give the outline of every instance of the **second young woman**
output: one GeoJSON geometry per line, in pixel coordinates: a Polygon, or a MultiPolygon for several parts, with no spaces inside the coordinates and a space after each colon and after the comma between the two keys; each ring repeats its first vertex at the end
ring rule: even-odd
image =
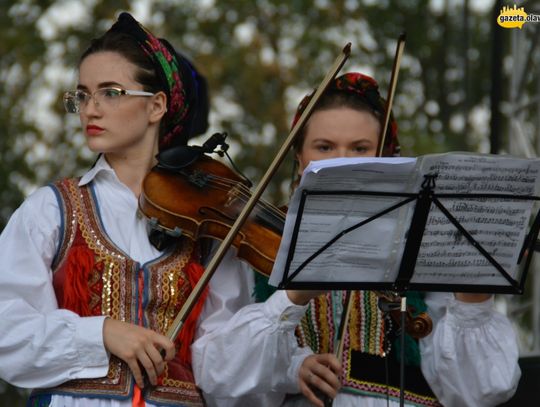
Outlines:
{"type": "MultiPolygon", "coordinates": [[[[334,398],[334,406],[397,406],[399,398],[399,365],[387,345],[393,333],[378,307],[375,293],[356,291],[353,295],[353,311],[344,340],[346,344],[342,366],[333,354],[333,338],[343,308],[344,292],[336,291],[320,295],[304,291],[277,291],[264,302],[243,307],[237,301],[225,300],[227,288],[214,287],[202,315],[202,320],[213,320],[212,326],[202,322],[198,340],[192,345],[195,377],[210,406],[239,406],[243,405],[276,406],[280,403],[293,406],[323,405],[317,393],[322,393],[334,398]],[[218,310],[211,302],[214,295],[218,304],[230,304],[228,314],[218,310]]],[[[433,333],[418,342],[410,341],[407,354],[406,404],[418,406],[493,406],[503,402],[514,393],[520,375],[516,338],[508,319],[494,310],[493,301],[489,295],[437,293],[416,296],[416,306],[420,311],[426,308],[434,323],[433,333]]],[[[358,73],[348,73],[336,79],[319,102],[298,140],[295,148],[299,175],[310,161],[338,157],[375,156],[385,106],[374,79],[358,73]]],[[[387,156],[398,154],[397,127],[393,121],[389,127],[383,152],[387,156]]],[[[309,96],[300,105],[299,114],[307,104],[309,96]]]]}

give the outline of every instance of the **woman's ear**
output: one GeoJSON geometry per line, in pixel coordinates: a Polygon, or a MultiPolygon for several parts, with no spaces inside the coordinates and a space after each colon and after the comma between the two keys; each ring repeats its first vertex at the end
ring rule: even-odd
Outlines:
{"type": "Polygon", "coordinates": [[[152,97],[152,101],[149,108],[150,110],[150,121],[153,123],[159,122],[163,117],[167,111],[167,98],[166,94],[162,91],[158,92],[152,97]]]}

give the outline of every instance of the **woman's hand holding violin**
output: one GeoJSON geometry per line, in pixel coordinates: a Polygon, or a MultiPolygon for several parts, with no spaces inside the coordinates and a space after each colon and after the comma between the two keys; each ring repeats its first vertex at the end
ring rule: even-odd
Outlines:
{"type": "Polygon", "coordinates": [[[141,366],[145,371],[149,381],[152,385],[157,385],[157,377],[164,371],[166,362],[173,359],[176,351],[173,342],[165,336],[149,329],[110,318],[108,318],[104,321],[103,334],[103,339],[106,350],[126,362],[131,370],[137,384],[140,388],[144,388],[144,375],[141,366]],[[165,353],[165,357],[161,357],[162,349],[165,353]]]}

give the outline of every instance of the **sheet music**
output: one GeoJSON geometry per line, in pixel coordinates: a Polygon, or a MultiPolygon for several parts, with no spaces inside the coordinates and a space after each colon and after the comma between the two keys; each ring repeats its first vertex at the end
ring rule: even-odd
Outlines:
{"type": "MultiPolygon", "coordinates": [[[[414,158],[346,158],[320,161],[309,164],[290,204],[281,245],[270,281],[274,286],[281,282],[303,191],[344,191],[339,195],[307,195],[297,240],[288,275],[334,236],[398,202],[404,198],[354,195],[354,191],[406,192],[417,193],[426,173],[437,172],[436,193],[494,193],[538,196],[540,160],[462,153],[451,153],[414,158]]],[[[385,282],[394,282],[398,273],[407,231],[414,207],[414,203],[402,207],[341,237],[300,271],[294,281],[385,282]]],[[[471,284],[508,285],[508,281],[467,241],[437,208],[431,209],[412,282],[435,284],[471,284]]],[[[515,278],[517,258],[526,233],[533,203],[529,201],[451,198],[441,199],[442,203],[488,252],[515,278]]]]}
{"type": "MultiPolygon", "coordinates": [[[[539,161],[500,156],[483,156],[467,154],[424,155],[419,173],[437,172],[438,176],[436,180],[436,193],[482,193],[520,195],[539,195],[539,161]]],[[[506,285],[507,281],[498,271],[450,222],[446,216],[437,208],[433,207],[429,215],[412,282],[421,283],[436,281],[441,284],[447,284],[506,285]]],[[[449,198],[441,199],[442,203],[459,222],[515,280],[518,276],[517,259],[526,234],[534,202],[502,199],[488,199],[449,198]]]]}

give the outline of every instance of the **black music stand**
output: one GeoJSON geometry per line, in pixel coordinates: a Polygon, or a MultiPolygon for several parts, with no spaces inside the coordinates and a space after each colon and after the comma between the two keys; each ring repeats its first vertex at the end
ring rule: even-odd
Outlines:
{"type": "MultiPolygon", "coordinates": [[[[383,290],[396,292],[402,296],[407,291],[469,292],[522,294],[528,269],[530,265],[540,229],[540,211],[533,216],[533,210],[528,221],[534,218],[523,241],[516,246],[520,248],[516,267],[521,266],[518,278],[514,278],[495,258],[494,254],[485,249],[445,206],[441,200],[448,198],[495,200],[538,201],[540,197],[532,196],[519,196],[507,194],[438,194],[434,192],[437,174],[426,174],[419,193],[396,193],[369,191],[337,191],[303,190],[287,256],[284,273],[278,289],[287,289],[383,290]],[[344,236],[400,208],[415,204],[405,241],[397,276],[393,282],[334,281],[295,281],[295,277],[322,253],[344,236]],[[497,272],[492,275],[504,277],[506,285],[496,284],[479,284],[419,282],[414,282],[414,274],[428,219],[432,208],[437,208],[452,224],[456,229],[456,234],[465,238],[470,244],[497,272]],[[305,259],[299,266],[292,270],[291,266],[297,244],[305,206],[309,197],[317,195],[352,195],[403,198],[375,214],[347,228],[339,233],[305,259]]],[[[400,387],[400,405],[404,405],[404,352],[401,356],[400,387]]],[[[404,317],[406,309],[402,300],[401,305],[402,326],[401,330],[402,352],[404,339],[404,317]]]]}
{"type": "Polygon", "coordinates": [[[520,247],[517,265],[523,267],[518,278],[514,278],[496,259],[494,254],[485,249],[445,206],[441,200],[451,198],[509,201],[539,201],[540,197],[505,194],[438,194],[434,191],[437,174],[427,174],[419,193],[397,193],[370,191],[337,191],[303,190],[287,256],[283,277],[277,288],[288,289],[383,290],[401,292],[412,290],[419,291],[494,293],[522,294],[527,273],[540,229],[540,212],[536,214],[520,247]],[[406,236],[398,274],[394,281],[388,282],[334,281],[299,281],[295,279],[310,263],[344,236],[406,205],[415,204],[414,210],[406,236]],[[469,284],[457,282],[448,283],[428,282],[415,282],[414,274],[418,256],[420,251],[428,217],[434,207],[438,208],[456,229],[456,234],[465,238],[496,271],[495,275],[503,276],[507,285],[495,284],[469,284]],[[291,265],[294,257],[302,222],[302,216],[307,200],[316,195],[328,195],[333,196],[348,195],[388,197],[400,197],[404,199],[347,228],[331,238],[322,246],[316,250],[292,271],[291,265]]]}

